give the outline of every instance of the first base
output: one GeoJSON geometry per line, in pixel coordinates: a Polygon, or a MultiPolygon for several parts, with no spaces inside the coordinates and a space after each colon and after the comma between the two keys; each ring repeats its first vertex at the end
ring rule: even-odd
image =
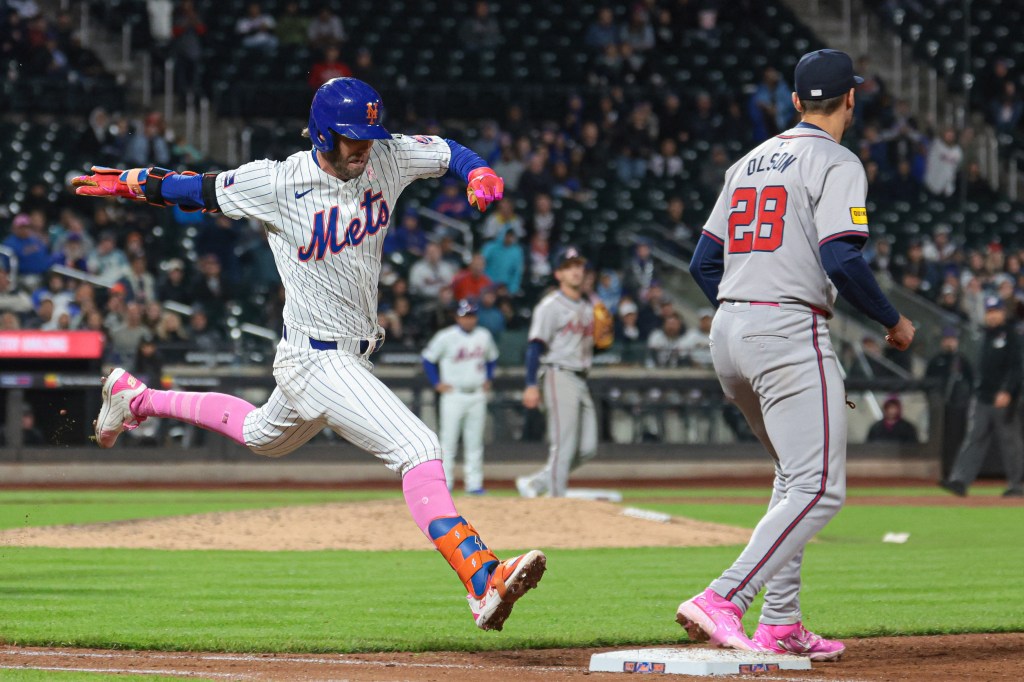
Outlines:
{"type": "Polygon", "coordinates": [[[694,648],[636,649],[615,651],[592,655],[589,670],[593,672],[611,672],[688,675],[695,676],[747,674],[783,670],[807,670],[812,668],[809,658],[779,654],[758,653],[727,649],[694,648]]]}

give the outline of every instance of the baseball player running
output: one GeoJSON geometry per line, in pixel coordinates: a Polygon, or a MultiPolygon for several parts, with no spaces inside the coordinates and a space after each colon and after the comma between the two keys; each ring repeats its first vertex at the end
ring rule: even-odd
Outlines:
{"type": "Polygon", "coordinates": [[[843,643],[824,639],[804,628],[799,600],[801,563],[806,543],[841,509],[845,496],[846,415],[844,386],[828,329],[836,291],[888,330],[887,343],[903,351],[913,342],[914,326],[897,312],[882,293],[859,251],[868,238],[865,171],[856,156],[838,143],[852,119],[857,82],[849,55],[831,49],[805,54],[796,67],[793,105],[803,118],[797,126],[757,146],[727,171],[723,189],[705,226],[689,270],[717,310],[709,337],[713,363],[726,397],[735,402],[774,461],[777,470],[770,505],[739,558],[708,589],[680,605],[676,618],[692,639],[740,649],[807,655],[813,660],[837,660],[845,650],[843,643]],[[747,638],[740,619],[762,587],[767,587],[760,622],[753,639],[747,638]]]}
{"type": "Polygon", "coordinates": [[[595,346],[602,350],[611,344],[611,318],[602,305],[600,328],[595,333],[595,305],[583,295],[582,286],[586,261],[576,248],[570,247],[562,255],[555,273],[558,289],[544,297],[533,311],[526,354],[526,383],[522,403],[528,409],[537,408],[542,394],[538,382],[543,380],[549,444],[549,456],[546,465],[534,474],[516,478],[516,485],[521,496],[531,498],[546,494],[553,497],[565,497],[570,472],[593,458],[597,453],[598,433],[595,407],[586,383],[586,376],[591,366],[595,346]]]}
{"type": "Polygon", "coordinates": [[[477,305],[466,298],[459,302],[456,312],[456,324],[438,331],[429,342],[422,354],[423,365],[428,378],[440,396],[440,440],[444,470],[449,490],[453,489],[455,478],[455,461],[461,432],[464,451],[464,489],[471,494],[483,494],[483,442],[487,408],[487,396],[497,363],[498,351],[492,336],[487,329],[477,326],[477,305]]]}
{"type": "Polygon", "coordinates": [[[377,323],[377,289],[382,246],[396,200],[404,188],[417,179],[438,177],[450,170],[468,182],[467,200],[481,211],[503,195],[503,181],[477,155],[456,142],[433,136],[392,135],[383,127],[384,107],[376,90],[354,78],[336,78],[321,86],[314,95],[306,131],[313,146],[282,161],[258,160],[226,172],[197,175],[152,167],[122,170],[94,167],[91,175],[75,178],[72,183],[80,195],[123,197],[160,206],[174,205],[263,222],[286,293],[283,330],[274,364],[275,390],[262,408],[227,394],[151,390],[120,367],[106,377],[95,432],[100,447],[112,447],[120,433],[149,417],[171,417],[223,434],[263,456],[279,457],[290,453],[326,427],[382,459],[388,468],[402,475],[405,499],[415,522],[451,565],[469,592],[467,598],[477,627],[500,631],[516,600],[540,581],[547,558],[537,550],[501,562],[484,544],[474,527],[457,513],[446,484],[437,437],[371,372],[370,355],[383,343],[383,332],[377,323]]]}

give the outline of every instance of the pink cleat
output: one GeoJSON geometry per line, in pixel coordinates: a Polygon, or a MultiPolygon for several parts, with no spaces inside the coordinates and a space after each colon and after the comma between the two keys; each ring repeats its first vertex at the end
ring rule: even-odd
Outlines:
{"type": "Polygon", "coordinates": [[[760,624],[755,632],[754,641],[766,649],[779,653],[791,654],[809,657],[813,661],[838,661],[846,650],[843,642],[825,639],[805,629],[801,622],[789,625],[778,625],[760,624]]]}
{"type": "Polygon", "coordinates": [[[691,640],[697,642],[709,641],[716,646],[733,648],[741,650],[759,652],[768,651],[762,645],[748,638],[745,634],[741,620],[743,614],[739,607],[718,595],[709,588],[704,592],[681,604],[677,612],[677,622],[685,628],[691,640]]]}
{"type": "Polygon", "coordinates": [[[135,429],[146,417],[137,417],[132,414],[130,406],[132,400],[146,390],[146,385],[121,368],[116,368],[103,380],[102,397],[102,406],[97,419],[94,424],[97,443],[104,448],[111,448],[122,431],[135,429]]]}

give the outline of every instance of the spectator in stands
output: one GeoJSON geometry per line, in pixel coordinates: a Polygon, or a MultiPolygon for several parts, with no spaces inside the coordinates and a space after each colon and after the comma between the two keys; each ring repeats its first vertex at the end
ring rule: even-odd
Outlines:
{"type": "Polygon", "coordinates": [[[652,125],[652,114],[650,105],[646,103],[638,103],[633,109],[626,124],[618,132],[615,143],[617,156],[616,161],[617,175],[620,181],[627,184],[634,180],[640,180],[645,176],[650,156],[652,155],[656,136],[656,124],[652,125]]]}
{"type": "Polygon", "coordinates": [[[670,138],[679,143],[685,143],[689,138],[687,123],[687,114],[677,93],[669,92],[662,100],[657,112],[660,133],[663,138],[670,138]]]}
{"type": "Polygon", "coordinates": [[[501,132],[497,123],[491,119],[481,122],[479,134],[472,140],[472,147],[489,165],[493,165],[498,160],[501,150],[501,132]]]}
{"type": "Polygon", "coordinates": [[[3,240],[3,245],[12,250],[17,258],[18,276],[38,276],[46,272],[50,266],[50,258],[46,242],[40,233],[32,228],[32,219],[26,214],[22,213],[14,217],[11,226],[11,233],[3,240]]]}
{"type": "Polygon", "coordinates": [[[970,399],[973,391],[974,375],[971,364],[966,357],[959,349],[959,330],[954,326],[947,326],[942,330],[941,349],[939,353],[929,360],[925,373],[927,379],[942,380],[941,397],[943,408],[942,461],[942,469],[943,479],[948,476],[954,460],[965,435],[970,399]]]}
{"type": "Polygon", "coordinates": [[[356,53],[356,59],[352,66],[353,76],[370,84],[378,83],[382,78],[380,71],[375,65],[371,51],[366,47],[360,47],[356,53]]]}
{"type": "Polygon", "coordinates": [[[648,338],[647,343],[648,358],[645,365],[650,368],[666,368],[677,367],[685,365],[687,360],[687,351],[684,341],[685,326],[680,315],[675,311],[663,319],[662,327],[653,331],[648,338]]]}
{"type": "Polygon", "coordinates": [[[941,137],[933,140],[928,152],[924,180],[925,187],[933,194],[944,197],[952,196],[955,189],[956,179],[963,156],[963,151],[957,142],[955,128],[947,127],[943,132],[941,137]]]}
{"type": "Polygon", "coordinates": [[[652,155],[647,171],[656,178],[669,178],[678,177],[683,174],[683,158],[679,155],[675,140],[671,138],[663,138],[660,143],[658,152],[652,155]]]}
{"type": "Polygon", "coordinates": [[[551,263],[550,242],[547,236],[541,232],[535,232],[530,240],[528,254],[528,261],[529,281],[532,286],[540,288],[551,282],[553,274],[551,263]]]}
{"type": "Polygon", "coordinates": [[[222,349],[224,344],[224,339],[216,327],[211,325],[205,309],[198,305],[193,307],[189,321],[188,340],[190,350],[209,353],[216,352],[222,349]]]}
{"type": "Polygon", "coordinates": [[[21,321],[14,311],[6,310],[0,305],[0,318],[0,331],[18,331],[22,329],[21,321]]]}
{"type": "Polygon", "coordinates": [[[137,130],[135,135],[130,137],[125,148],[125,163],[130,166],[144,166],[149,163],[165,167],[171,164],[170,147],[165,136],[167,127],[160,112],[150,112],[145,118],[141,128],[137,130]]]}
{"type": "Polygon", "coordinates": [[[637,304],[627,297],[623,297],[623,300],[618,303],[618,315],[615,319],[615,342],[627,344],[642,344],[644,341],[644,335],[640,332],[640,328],[637,324],[638,314],[637,304]]]}
{"type": "Polygon", "coordinates": [[[492,286],[493,282],[485,272],[485,260],[481,252],[474,253],[468,266],[455,275],[452,284],[453,300],[472,299],[479,299],[484,288],[492,286]]]}
{"type": "Polygon", "coordinates": [[[100,234],[96,247],[88,257],[87,261],[89,272],[98,276],[104,283],[113,284],[128,272],[128,260],[124,252],[117,246],[115,234],[111,231],[105,231],[100,234]]]}
{"type": "Polygon", "coordinates": [[[513,225],[506,225],[496,238],[484,244],[481,252],[485,262],[485,271],[487,275],[494,283],[506,286],[510,295],[516,296],[521,293],[523,276],[525,267],[525,254],[522,246],[519,242],[519,235],[513,225]]]}
{"type": "Polygon", "coordinates": [[[142,316],[143,323],[152,334],[155,334],[156,330],[160,323],[163,315],[163,308],[160,302],[156,300],[149,300],[144,304],[142,316]]]}
{"type": "Polygon", "coordinates": [[[45,284],[36,289],[32,295],[32,301],[34,306],[38,307],[39,303],[44,299],[49,299],[54,303],[55,314],[68,309],[72,304],[74,300],[74,294],[68,290],[65,278],[60,274],[53,272],[49,272],[46,276],[45,284]]]}
{"type": "Polygon", "coordinates": [[[280,46],[293,48],[306,45],[309,41],[310,19],[301,13],[299,3],[295,0],[289,0],[285,6],[283,14],[278,18],[275,32],[280,46]]]}
{"type": "Polygon", "coordinates": [[[620,42],[630,48],[633,52],[642,53],[652,49],[655,45],[655,34],[647,8],[638,2],[631,9],[629,22],[623,27],[620,36],[620,42]]]}
{"type": "Polygon", "coordinates": [[[203,42],[208,29],[195,6],[194,0],[183,0],[175,10],[172,32],[173,38],[171,51],[174,58],[175,69],[174,73],[176,84],[180,93],[191,93],[197,96],[202,93],[203,65],[203,42]]]}
{"type": "Polygon", "coordinates": [[[580,168],[581,180],[588,182],[595,177],[603,177],[609,161],[608,149],[601,137],[599,125],[592,121],[588,121],[581,127],[581,138],[579,142],[579,148],[583,151],[580,160],[580,168]]]}
{"type": "Polygon", "coordinates": [[[497,211],[492,211],[484,222],[482,229],[482,235],[485,240],[492,240],[503,235],[506,229],[511,229],[515,234],[517,238],[522,238],[527,234],[521,218],[515,212],[515,204],[511,198],[506,198],[498,201],[496,205],[497,211]]]}
{"type": "Polygon", "coordinates": [[[157,290],[157,299],[164,302],[172,301],[184,304],[191,304],[190,286],[187,282],[185,276],[184,262],[178,258],[172,258],[161,264],[162,275],[157,290]]]}
{"type": "Polygon", "coordinates": [[[928,262],[943,264],[943,265],[952,263],[958,252],[957,245],[951,240],[952,230],[950,225],[942,223],[935,226],[933,231],[932,238],[924,243],[924,257],[928,262]]]}
{"type": "Polygon", "coordinates": [[[958,496],[964,496],[977,477],[994,441],[1001,453],[1008,484],[1004,497],[1023,497],[1022,476],[1024,472],[1024,447],[1022,443],[1018,401],[1023,373],[1020,337],[1007,322],[1002,300],[993,296],[985,298],[985,334],[979,350],[978,377],[970,408],[967,432],[948,479],[940,480],[940,485],[958,496]]]}
{"type": "Polygon", "coordinates": [[[915,203],[921,199],[921,186],[911,172],[911,165],[909,160],[903,159],[898,162],[896,170],[890,178],[881,183],[881,198],[888,201],[897,201],[915,203]]]}
{"type": "Polygon", "coordinates": [[[996,201],[999,195],[982,175],[980,164],[976,161],[971,161],[967,167],[965,182],[966,182],[966,197],[968,201],[972,201],[984,206],[996,201]]]}
{"type": "Polygon", "coordinates": [[[155,337],[161,344],[179,344],[186,343],[189,339],[187,330],[183,327],[181,317],[177,313],[165,310],[162,314],[159,322],[154,331],[155,337]]]}
{"type": "Polygon", "coordinates": [[[190,292],[190,297],[197,305],[201,306],[211,325],[218,326],[222,324],[226,316],[228,302],[233,299],[234,293],[231,286],[223,276],[221,264],[219,258],[213,254],[206,254],[200,257],[198,264],[198,271],[190,292]]]}
{"type": "Polygon", "coordinates": [[[892,120],[882,134],[883,139],[888,141],[890,163],[897,164],[903,160],[913,162],[918,153],[921,137],[916,120],[913,115],[909,102],[904,99],[899,99],[893,112],[892,120]]]}
{"type": "Polygon", "coordinates": [[[870,57],[865,54],[858,57],[856,72],[862,77],[864,82],[856,86],[856,93],[857,105],[854,114],[858,129],[862,129],[864,121],[877,119],[880,104],[886,92],[886,88],[884,82],[877,73],[872,70],[870,57]]]}
{"type": "Polygon", "coordinates": [[[646,339],[656,329],[661,327],[663,322],[663,309],[671,310],[671,302],[665,295],[659,282],[653,280],[646,292],[640,295],[640,302],[637,321],[642,337],[646,339]]]}
{"type": "Polygon", "coordinates": [[[556,217],[553,208],[553,202],[551,196],[545,193],[540,193],[535,196],[533,206],[530,229],[528,231],[532,236],[540,235],[549,240],[554,232],[556,217]]]}
{"type": "Polygon", "coordinates": [[[764,69],[761,80],[751,98],[750,115],[754,128],[754,134],[757,141],[765,140],[787,129],[795,114],[791,99],[792,90],[774,67],[769,66],[764,69]]]}
{"type": "Polygon", "coordinates": [[[399,225],[391,228],[385,238],[384,247],[384,254],[399,252],[409,254],[417,258],[422,256],[429,241],[427,236],[421,228],[417,212],[412,208],[407,208],[399,225]]]}
{"type": "Polygon", "coordinates": [[[710,94],[706,92],[701,92],[696,95],[693,107],[686,124],[689,138],[695,140],[709,141],[716,138],[716,130],[721,121],[721,114],[713,109],[713,101],[710,94]]]}
{"type": "Polygon", "coordinates": [[[500,27],[494,17],[490,15],[490,8],[487,0],[478,0],[474,5],[473,16],[464,19],[459,31],[460,47],[468,51],[475,51],[495,49],[501,44],[502,38],[500,27]]]}
{"type": "Polygon", "coordinates": [[[496,287],[488,287],[483,290],[481,294],[477,316],[478,316],[478,324],[489,331],[496,342],[499,341],[506,328],[506,321],[504,316],[498,306],[496,291],[496,287]]]}
{"type": "Polygon", "coordinates": [[[635,243],[633,256],[629,262],[625,274],[624,289],[633,296],[643,298],[654,282],[655,268],[650,242],[645,239],[640,239],[635,243]]]}
{"type": "Polygon", "coordinates": [[[702,308],[698,313],[699,317],[698,326],[687,330],[683,337],[682,344],[687,355],[689,365],[705,369],[712,369],[713,365],[710,347],[710,333],[714,312],[713,308],[702,308]]]}
{"type": "Polygon", "coordinates": [[[253,50],[276,51],[278,40],[275,34],[276,23],[273,17],[263,12],[259,2],[251,2],[247,8],[246,16],[239,18],[235,28],[236,33],[241,39],[243,47],[253,50]]]}
{"type": "Polygon", "coordinates": [[[10,274],[6,268],[0,268],[0,311],[7,311],[21,315],[29,312],[33,308],[31,299],[27,293],[17,288],[15,284],[11,279],[10,274]]]}
{"type": "Polygon", "coordinates": [[[125,286],[126,296],[127,301],[145,304],[146,302],[158,300],[155,277],[147,271],[147,260],[145,254],[134,254],[129,259],[129,271],[118,281],[125,286]]]}
{"type": "MultiPolygon", "coordinates": [[[[42,432],[36,425],[34,413],[30,405],[26,404],[22,407],[21,422],[21,441],[23,446],[41,446],[46,444],[46,440],[42,432]]],[[[9,446],[5,430],[6,428],[5,423],[0,425],[0,445],[5,447],[9,446]]]]}
{"type": "Polygon", "coordinates": [[[1017,92],[1015,81],[1010,80],[1005,82],[999,97],[991,103],[989,118],[997,133],[1003,135],[1012,136],[1017,132],[1024,112],[1024,104],[1017,92]]]}
{"type": "Polygon", "coordinates": [[[326,2],[321,5],[317,15],[308,25],[307,34],[309,45],[312,49],[326,52],[331,46],[337,46],[343,43],[347,38],[341,18],[332,12],[330,7],[326,2]]]}
{"type": "Polygon", "coordinates": [[[112,356],[111,360],[117,359],[116,364],[130,366],[134,364],[135,354],[142,339],[151,334],[142,321],[142,306],[134,302],[130,302],[125,305],[124,319],[121,324],[110,328],[109,335],[112,356]]]}
{"type": "Polygon", "coordinates": [[[892,274],[895,280],[911,291],[930,298],[934,297],[937,292],[939,273],[933,264],[928,262],[924,257],[923,241],[916,237],[910,241],[905,255],[897,256],[892,265],[892,274]]]}
{"type": "Polygon", "coordinates": [[[76,239],[87,252],[94,247],[94,243],[88,231],[84,221],[78,214],[69,208],[61,210],[58,228],[59,234],[54,237],[51,250],[55,253],[63,249],[65,242],[71,239],[76,239]]]}
{"type": "Polygon", "coordinates": [[[473,210],[466,200],[465,192],[458,180],[452,177],[445,177],[442,181],[441,193],[435,198],[431,205],[431,209],[457,220],[469,220],[472,216],[473,210]]]}
{"type": "Polygon", "coordinates": [[[883,405],[883,418],[872,425],[869,430],[866,440],[871,443],[880,442],[913,443],[919,442],[917,428],[911,423],[902,417],[902,405],[900,399],[895,396],[890,396],[883,405]]]}
{"type": "MultiPolygon", "coordinates": [[[[125,116],[119,115],[114,120],[110,128],[110,133],[104,142],[100,152],[100,158],[114,165],[121,163],[125,158],[129,141],[132,136],[131,124],[125,116]]],[[[96,212],[102,210],[97,207],[96,212]]]]}
{"type": "Polygon", "coordinates": [[[949,315],[951,319],[966,318],[961,306],[959,291],[956,285],[952,283],[944,283],[941,287],[936,303],[939,307],[949,315]]]}
{"type": "Polygon", "coordinates": [[[603,53],[607,46],[618,44],[620,31],[614,20],[613,8],[605,6],[598,9],[596,19],[587,29],[584,41],[586,46],[598,54],[603,53]]]}
{"type": "Polygon", "coordinates": [[[671,196],[668,201],[663,224],[677,244],[686,247],[682,250],[690,253],[695,243],[695,230],[685,221],[685,203],[680,196],[671,196]]]}
{"type": "Polygon", "coordinates": [[[352,72],[348,65],[340,59],[340,50],[336,44],[330,44],[325,47],[322,59],[312,66],[308,79],[309,86],[315,90],[328,81],[340,77],[352,77],[352,72]]]}
{"type": "Polygon", "coordinates": [[[24,328],[29,329],[39,330],[48,329],[53,329],[56,324],[56,307],[53,300],[50,296],[42,296],[35,304],[32,310],[24,321],[24,328]]]}
{"type": "Polygon", "coordinates": [[[711,147],[709,160],[705,161],[701,170],[700,177],[700,183],[704,188],[719,190],[723,185],[726,172],[731,165],[729,158],[724,145],[720,144],[716,144],[711,147]]]}
{"type": "MultiPolygon", "coordinates": [[[[76,150],[81,156],[91,158],[99,158],[100,152],[111,135],[111,121],[106,109],[101,106],[96,106],[89,114],[87,127],[83,131],[79,138],[76,150]]],[[[102,159],[103,163],[114,163],[120,159],[102,159]]]]}
{"type": "Polygon", "coordinates": [[[864,127],[863,135],[859,143],[860,149],[860,156],[862,160],[875,162],[878,166],[880,173],[884,176],[891,172],[888,142],[882,138],[877,126],[869,124],[864,127]]]}
{"type": "Polygon", "coordinates": [[[545,152],[534,152],[529,158],[526,169],[520,177],[518,189],[519,196],[527,201],[532,202],[535,196],[540,193],[549,193],[554,182],[554,178],[546,166],[547,157],[545,152]]]}
{"type": "Polygon", "coordinates": [[[423,258],[419,260],[412,266],[409,276],[409,290],[412,296],[419,298],[435,299],[442,288],[450,286],[457,271],[452,264],[442,259],[442,253],[440,245],[432,242],[427,244],[423,258]]]}

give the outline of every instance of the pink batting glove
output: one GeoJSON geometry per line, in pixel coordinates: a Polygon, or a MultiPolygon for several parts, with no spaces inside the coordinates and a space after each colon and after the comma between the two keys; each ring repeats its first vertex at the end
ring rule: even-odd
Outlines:
{"type": "Polygon", "coordinates": [[[490,203],[503,198],[504,180],[496,174],[494,170],[488,167],[480,167],[470,172],[468,176],[467,196],[469,203],[483,213],[490,203]]]}

